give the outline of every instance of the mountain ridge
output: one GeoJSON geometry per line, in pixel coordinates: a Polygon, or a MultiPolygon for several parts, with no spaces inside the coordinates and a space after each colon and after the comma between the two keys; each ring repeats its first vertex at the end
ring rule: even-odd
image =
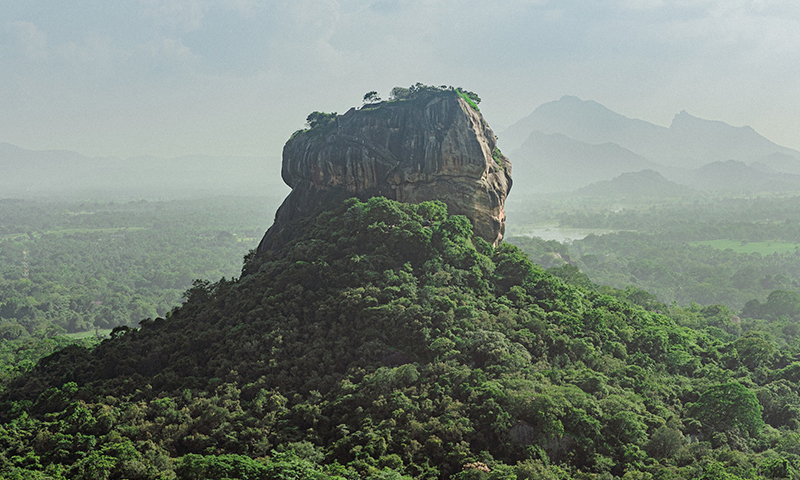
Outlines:
{"type": "MultiPolygon", "coordinates": [[[[684,179],[704,165],[733,160],[791,174],[800,174],[800,152],[778,145],[759,134],[749,126],[735,127],[719,120],[707,120],[696,117],[683,110],[675,115],[668,128],[619,114],[596,102],[566,95],[558,100],[546,103],[536,108],[533,113],[501,132],[499,143],[509,151],[515,162],[520,184],[543,185],[551,191],[576,189],[594,182],[608,180],[624,172],[619,170],[619,159],[605,157],[598,150],[594,163],[582,162],[590,167],[582,173],[555,171],[558,164],[569,164],[570,151],[549,151],[550,158],[543,158],[541,153],[524,145],[530,138],[541,139],[543,135],[562,135],[587,145],[599,145],[613,143],[640,157],[650,164],[632,165],[628,171],[637,171],[646,168],[656,170],[671,180],[688,185],[684,179]],[[573,181],[565,181],[568,176],[573,181]]],[[[709,178],[695,184],[711,185],[713,190],[725,189],[720,185],[713,185],[713,179],[709,178]]]]}
{"type": "Polygon", "coordinates": [[[627,131],[633,131],[636,135],[645,137],[654,136],[667,128],[617,113],[595,101],[583,100],[574,96],[565,95],[558,100],[545,103],[535,109],[530,115],[510,126],[499,134],[500,142],[507,151],[514,151],[523,143],[532,130],[537,130],[543,133],[560,133],[584,143],[596,144],[608,142],[617,143],[627,148],[624,142],[620,142],[617,136],[627,131]]]}
{"type": "MultiPolygon", "coordinates": [[[[500,134],[500,142],[509,152],[517,149],[534,129],[544,133],[560,133],[586,143],[597,144],[611,141],[644,156],[650,156],[648,150],[652,151],[656,147],[675,148],[675,144],[680,142],[681,138],[668,138],[691,130],[690,126],[695,127],[700,126],[705,130],[697,135],[705,136],[721,132],[728,134],[743,134],[759,148],[796,156],[800,154],[797,150],[781,146],[760,135],[750,126],[736,127],[719,120],[708,120],[694,116],[683,110],[674,116],[669,127],[664,127],[639,119],[624,116],[592,100],[583,100],[577,97],[565,95],[558,100],[545,103],[538,107],[528,116],[511,125],[500,134]],[[638,135],[638,139],[629,137],[633,134],[638,135]],[[648,143],[656,143],[652,147],[648,143]]],[[[700,167],[702,165],[672,165],[700,167]]],[[[659,162],[658,157],[650,157],[654,161],[659,162]]],[[[730,158],[719,158],[724,161],[730,158]]]]}
{"type": "Polygon", "coordinates": [[[623,173],[611,180],[594,183],[576,190],[575,194],[589,196],[617,196],[670,198],[697,195],[699,192],[693,188],[670,181],[655,170],[642,170],[637,172],[629,172],[623,173]]]}
{"type": "Polygon", "coordinates": [[[648,169],[662,170],[663,167],[615,143],[591,144],[579,141],[559,133],[546,134],[536,131],[531,133],[524,144],[510,155],[516,159],[514,173],[519,184],[538,193],[552,193],[562,191],[569,191],[597,181],[609,180],[623,173],[648,169]]]}

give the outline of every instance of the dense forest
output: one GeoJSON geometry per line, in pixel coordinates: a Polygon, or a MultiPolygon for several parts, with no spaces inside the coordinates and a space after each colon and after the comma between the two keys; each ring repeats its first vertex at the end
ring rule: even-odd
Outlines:
{"type": "Polygon", "coordinates": [[[184,300],[184,294],[196,279],[230,278],[239,275],[243,256],[256,245],[280,198],[266,197],[218,197],[207,198],[118,202],[63,199],[0,200],[0,378],[30,369],[39,359],[66,345],[77,342],[87,346],[108,335],[112,328],[122,325],[136,327],[141,320],[164,315],[184,300]]]}
{"type": "Polygon", "coordinates": [[[375,197],[364,204],[354,200],[298,225],[306,233],[278,254],[248,255],[242,278],[196,283],[186,292],[187,303],[135,328],[119,326],[94,349],[74,344],[42,360],[33,370],[6,380],[0,410],[0,474],[6,478],[181,478],[330,478],[581,479],[800,478],[800,350],[798,320],[791,310],[799,299],[791,293],[773,293],[744,307],[752,318],[741,318],[722,305],[664,305],[657,297],[637,287],[600,287],[569,262],[546,271],[514,245],[492,246],[473,236],[466,218],[446,215],[446,207],[437,201],[410,206],[375,197]]]}
{"type": "Polygon", "coordinates": [[[219,197],[205,200],[141,201],[121,204],[88,202],[0,201],[0,314],[0,338],[12,339],[41,332],[50,334],[112,328],[121,325],[136,326],[141,319],[162,316],[179,302],[184,291],[198,278],[209,279],[238,276],[243,256],[256,245],[274,208],[268,199],[219,197]]]}
{"type": "Polygon", "coordinates": [[[521,206],[516,225],[549,225],[606,230],[610,233],[594,234],[567,244],[519,236],[507,239],[524,249],[536,261],[547,267],[555,267],[568,263],[578,267],[596,284],[623,288],[632,285],[656,295],[662,303],[688,305],[694,302],[704,305],[723,304],[738,311],[750,300],[764,301],[775,290],[799,291],[800,287],[800,197],[761,197],[744,198],[708,198],[682,199],[671,202],[622,204],[600,199],[533,202],[521,206]]]}

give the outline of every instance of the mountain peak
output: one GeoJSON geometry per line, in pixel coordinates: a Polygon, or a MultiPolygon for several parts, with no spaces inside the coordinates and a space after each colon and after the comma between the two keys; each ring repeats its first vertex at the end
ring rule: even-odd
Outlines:
{"type": "Polygon", "coordinates": [[[584,100],[576,96],[570,95],[563,95],[558,101],[548,103],[555,103],[570,104],[586,106],[601,107],[606,110],[607,108],[593,100],[584,100]]]}
{"type": "Polygon", "coordinates": [[[675,115],[670,128],[689,126],[692,128],[701,128],[704,126],[725,130],[752,133],[759,136],[752,127],[748,126],[737,127],[722,121],[704,119],[690,114],[685,110],[683,110],[675,115]]]}
{"type": "MultiPolygon", "coordinates": [[[[735,127],[719,120],[707,120],[693,115],[684,109],[675,115],[669,128],[619,114],[592,100],[584,100],[572,95],[564,95],[560,99],[542,104],[528,116],[501,132],[501,145],[515,160],[518,184],[552,185],[565,173],[552,172],[556,177],[546,178],[530,169],[528,165],[551,165],[553,158],[574,158],[565,148],[563,152],[537,152],[525,144],[535,134],[560,135],[582,143],[597,146],[613,143],[649,162],[651,165],[628,165],[638,170],[650,167],[671,178],[677,178],[675,169],[694,169],[711,162],[735,159],[746,163],[761,162],[763,167],[785,172],[800,174],[800,152],[779,146],[760,135],[749,126],[735,127]],[[526,179],[523,172],[531,171],[532,179],[526,179]]],[[[573,184],[579,181],[587,185],[593,181],[607,180],[608,170],[599,169],[589,182],[571,170],[570,175],[573,184]]],[[[580,174],[590,173],[584,170],[580,174]]]]}
{"type": "Polygon", "coordinates": [[[720,121],[703,119],[692,115],[685,110],[682,110],[674,116],[670,128],[680,127],[689,125],[694,128],[700,125],[715,125],[721,128],[737,128],[720,121]]]}
{"type": "Polygon", "coordinates": [[[595,101],[591,100],[584,100],[576,96],[564,95],[559,100],[546,103],[537,108],[535,112],[540,111],[551,114],[555,113],[562,114],[573,114],[577,113],[594,117],[617,117],[626,118],[595,101]]]}

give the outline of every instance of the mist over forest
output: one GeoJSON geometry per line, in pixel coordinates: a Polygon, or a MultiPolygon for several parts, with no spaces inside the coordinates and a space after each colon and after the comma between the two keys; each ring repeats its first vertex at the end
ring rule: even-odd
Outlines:
{"type": "Polygon", "coordinates": [[[57,2],[0,0],[0,480],[800,480],[800,62],[800,4],[795,0],[620,0],[592,2],[521,0],[486,2],[351,0],[168,0],[57,2]]]}
{"type": "Polygon", "coordinates": [[[0,190],[5,198],[42,198],[59,196],[79,199],[98,198],[111,200],[170,199],[192,196],[237,195],[262,195],[265,191],[280,197],[289,191],[280,177],[280,157],[248,157],[202,156],[117,158],[113,157],[88,157],[75,152],[63,150],[28,150],[6,143],[0,143],[0,190]]]}
{"type": "MultiPolygon", "coordinates": [[[[513,191],[505,204],[505,242],[493,245],[476,234],[466,216],[450,215],[444,202],[399,203],[379,196],[363,200],[327,200],[313,215],[292,219],[276,211],[288,192],[276,157],[90,157],[64,150],[28,150],[0,143],[0,400],[0,471],[4,478],[226,478],[459,479],[800,478],[800,387],[800,153],[772,142],[750,129],[679,113],[669,129],[620,115],[596,102],[569,96],[546,103],[487,142],[498,141],[487,168],[496,175],[513,175],[513,191]],[[262,237],[274,219],[281,229],[267,248],[262,237]]],[[[463,89],[419,85],[394,89],[388,102],[375,94],[345,116],[315,112],[287,144],[284,172],[298,191],[307,191],[292,162],[291,141],[300,142],[305,160],[315,148],[332,153],[349,120],[360,118],[404,118],[403,109],[454,101],[468,118],[479,118],[481,98],[463,89]]],[[[332,163],[306,169],[331,176],[362,171],[350,163],[341,171],[332,163]]],[[[294,198],[285,209],[310,201],[294,198]]]]}

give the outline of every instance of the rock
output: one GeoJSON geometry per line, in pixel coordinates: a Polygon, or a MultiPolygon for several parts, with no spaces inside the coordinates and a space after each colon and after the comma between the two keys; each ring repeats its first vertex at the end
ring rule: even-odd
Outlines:
{"type": "Polygon", "coordinates": [[[496,137],[479,112],[471,106],[454,90],[435,90],[416,93],[407,99],[383,102],[351,109],[343,115],[320,119],[312,128],[296,132],[285,145],[283,152],[282,178],[293,189],[277,212],[274,225],[268,230],[258,248],[259,252],[279,249],[292,237],[293,221],[310,215],[345,198],[354,196],[364,200],[373,196],[382,196],[402,202],[417,203],[430,200],[440,200],[448,204],[448,213],[465,215],[472,222],[475,234],[495,245],[502,241],[505,220],[504,203],[512,184],[510,161],[496,148],[496,137]]]}

